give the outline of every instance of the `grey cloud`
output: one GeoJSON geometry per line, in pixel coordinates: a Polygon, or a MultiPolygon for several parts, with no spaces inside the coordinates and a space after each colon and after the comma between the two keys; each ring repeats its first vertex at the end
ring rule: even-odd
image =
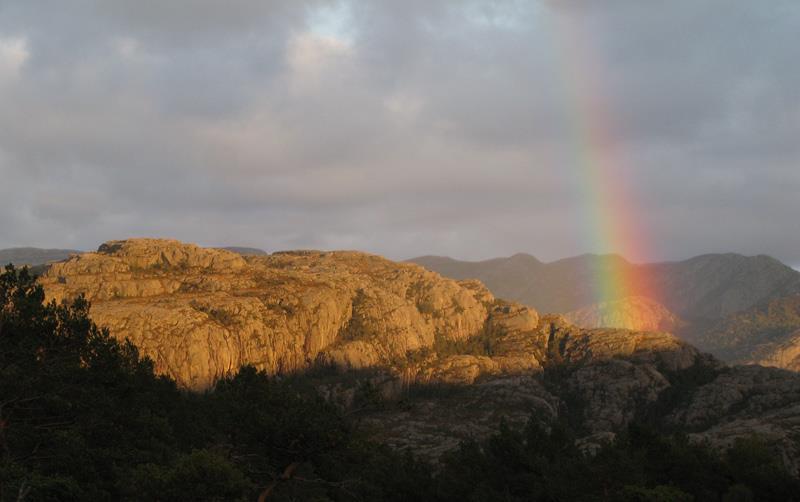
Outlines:
{"type": "Polygon", "coordinates": [[[210,245],[236,244],[267,248],[358,248],[400,258],[429,253],[478,258],[524,251],[549,259],[585,252],[627,252],[624,248],[603,249],[586,239],[593,195],[575,156],[590,155],[584,162],[612,161],[630,188],[629,202],[646,231],[652,254],[632,259],[679,258],[710,250],[768,254],[800,264],[799,194],[800,73],[794,64],[800,9],[792,1],[679,0],[654,4],[630,0],[578,1],[373,1],[78,1],[71,3],[0,1],[0,244],[92,248],[102,240],[137,235],[168,236],[210,245]],[[586,152],[587,101],[600,104],[603,131],[621,154],[614,159],[597,149],[586,152]],[[3,62],[3,44],[24,39],[28,59],[3,62]],[[315,26],[320,13],[334,17],[332,26],[315,26]]]}

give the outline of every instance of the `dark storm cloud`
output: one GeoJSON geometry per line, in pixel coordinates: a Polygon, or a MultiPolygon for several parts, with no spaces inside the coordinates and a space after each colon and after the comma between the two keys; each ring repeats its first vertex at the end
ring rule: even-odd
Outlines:
{"type": "Polygon", "coordinates": [[[107,239],[141,235],[167,236],[207,244],[253,245],[271,249],[306,247],[363,249],[401,258],[428,252],[475,258],[526,251],[547,259],[590,251],[627,251],[598,248],[586,240],[587,205],[573,159],[586,145],[579,131],[589,117],[579,101],[589,99],[606,108],[605,130],[621,153],[622,168],[653,255],[635,259],[678,258],[709,251],[767,253],[800,264],[800,196],[800,72],[796,67],[796,35],[800,30],[800,7],[793,1],[512,1],[307,2],[291,1],[0,1],[0,246],[31,245],[90,248],[107,239]]]}

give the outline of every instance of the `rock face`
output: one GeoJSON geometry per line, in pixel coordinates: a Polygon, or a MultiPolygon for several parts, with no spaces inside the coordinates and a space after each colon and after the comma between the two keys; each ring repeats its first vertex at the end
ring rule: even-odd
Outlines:
{"type": "Polygon", "coordinates": [[[790,472],[800,475],[800,443],[797,438],[800,433],[800,374],[777,369],[757,366],[736,366],[731,368],[724,368],[715,379],[691,392],[691,398],[675,408],[666,418],[666,423],[684,430],[694,430],[693,437],[723,447],[729,447],[735,439],[748,437],[756,433],[774,445],[776,453],[780,455],[790,472]]]}
{"type": "Polygon", "coordinates": [[[533,416],[538,417],[542,423],[549,423],[558,418],[561,401],[544,386],[539,378],[531,375],[509,375],[486,379],[467,386],[436,386],[413,388],[404,395],[401,405],[389,406],[367,415],[366,422],[380,440],[398,449],[409,449],[430,461],[436,462],[442,454],[457,447],[461,441],[488,436],[497,431],[500,423],[505,420],[509,425],[522,426],[533,416]]]}
{"type": "Polygon", "coordinates": [[[684,335],[700,347],[719,355],[723,358],[738,363],[771,366],[798,371],[800,367],[800,294],[771,300],[764,304],[705,325],[686,327],[684,335]]]}
{"type": "Polygon", "coordinates": [[[91,317],[117,337],[127,337],[155,362],[156,368],[189,388],[204,388],[223,375],[247,363],[274,373],[305,369],[322,357],[347,367],[361,368],[403,359],[408,352],[433,345],[435,340],[456,341],[472,337],[483,330],[493,296],[475,281],[460,284],[414,265],[394,263],[379,257],[355,252],[306,252],[280,253],[262,257],[242,256],[225,250],[205,249],[175,241],[140,239],[105,243],[94,253],[86,253],[53,265],[41,279],[48,298],[59,300],[83,294],[92,302],[91,317]]]}
{"type": "Polygon", "coordinates": [[[584,330],[569,324],[563,317],[550,315],[539,317],[528,307],[500,304],[491,311],[487,320],[487,328],[478,340],[484,343],[462,350],[458,347],[436,346],[433,351],[422,351],[425,355],[419,363],[412,365],[413,381],[455,384],[471,384],[484,377],[536,373],[550,366],[564,364],[576,365],[591,361],[598,362],[621,357],[671,368],[684,368],[692,364],[698,353],[695,349],[669,334],[612,329],[584,330]]]}
{"type": "Polygon", "coordinates": [[[379,438],[397,447],[410,449],[432,461],[464,439],[485,437],[496,431],[501,420],[520,426],[531,418],[545,425],[557,420],[567,420],[580,436],[578,443],[588,451],[594,451],[633,422],[644,419],[656,430],[688,432],[692,440],[709,443],[723,450],[729,447],[738,439],[746,439],[755,434],[768,442],[790,473],[800,474],[800,374],[777,369],[754,366],[727,367],[706,356],[688,352],[674,359],[665,357],[669,352],[653,357],[645,350],[627,357],[591,358],[547,365],[541,374],[485,376],[471,385],[435,386],[412,392],[397,404],[367,415],[367,420],[379,438]]]}
{"type": "Polygon", "coordinates": [[[800,372],[800,329],[780,338],[780,341],[774,342],[760,348],[756,354],[756,358],[747,362],[760,365],[785,369],[800,372]]]}
{"type": "Polygon", "coordinates": [[[565,318],[576,325],[585,328],[596,328],[605,327],[652,331],[674,332],[684,324],[679,318],[657,302],[648,298],[640,296],[622,298],[616,301],[599,303],[565,314],[565,318]]]}
{"type": "Polygon", "coordinates": [[[576,329],[560,318],[541,318],[532,308],[496,300],[478,281],[455,282],[411,264],[397,264],[376,256],[353,252],[289,252],[263,256],[242,256],[225,250],[206,249],[176,241],[139,239],[104,243],[96,253],[86,253],[53,265],[41,280],[49,299],[61,300],[83,294],[92,304],[91,317],[118,338],[128,338],[154,361],[157,369],[189,388],[207,388],[216,379],[248,363],[274,374],[302,370],[320,362],[351,369],[382,367],[401,373],[408,381],[471,383],[481,376],[539,371],[552,360],[578,360],[648,352],[692,350],[672,337],[609,330],[593,332],[576,329]]]}

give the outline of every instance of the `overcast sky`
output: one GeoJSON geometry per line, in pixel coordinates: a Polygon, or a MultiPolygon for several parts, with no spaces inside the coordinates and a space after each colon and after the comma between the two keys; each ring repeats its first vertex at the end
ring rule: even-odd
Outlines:
{"type": "Polygon", "coordinates": [[[25,245],[89,249],[106,240],[137,236],[163,236],[210,245],[249,245],[271,250],[300,248],[359,249],[399,258],[431,253],[473,259],[527,252],[547,260],[588,252],[637,252],[626,243],[599,244],[591,235],[593,204],[612,196],[597,187],[611,184],[627,215],[609,214],[619,224],[636,216],[634,238],[644,242],[634,260],[679,259],[706,252],[764,253],[800,265],[800,2],[739,0],[445,1],[425,0],[342,2],[211,0],[66,1],[0,0],[0,248],[25,245]],[[598,167],[625,180],[586,181],[582,163],[603,156],[603,148],[589,148],[581,128],[591,114],[585,103],[600,103],[602,132],[619,165],[598,167]]]}

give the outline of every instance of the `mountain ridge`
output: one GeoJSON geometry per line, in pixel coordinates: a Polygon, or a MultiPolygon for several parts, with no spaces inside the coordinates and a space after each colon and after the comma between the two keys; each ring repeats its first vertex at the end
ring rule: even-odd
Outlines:
{"type": "Polygon", "coordinates": [[[50,262],[59,261],[69,258],[71,255],[82,253],[82,251],[70,249],[56,249],[29,247],[14,247],[12,248],[0,249],[0,263],[2,266],[11,263],[17,266],[21,266],[25,265],[32,266],[43,265],[50,262]]]}
{"type": "Polygon", "coordinates": [[[659,298],[652,298],[682,318],[689,320],[720,318],[754,306],[774,298],[800,292],[800,273],[776,259],[767,255],[747,256],[735,253],[708,253],[684,260],[641,264],[635,264],[618,255],[596,255],[586,254],[545,263],[530,255],[518,254],[508,257],[472,262],[430,255],[407,260],[456,279],[478,278],[499,296],[530,305],[542,311],[566,313],[591,306],[596,300],[594,293],[599,271],[612,265],[628,267],[627,271],[642,276],[651,290],[663,292],[659,298]],[[518,266],[519,256],[525,256],[525,267],[518,266]]]}

